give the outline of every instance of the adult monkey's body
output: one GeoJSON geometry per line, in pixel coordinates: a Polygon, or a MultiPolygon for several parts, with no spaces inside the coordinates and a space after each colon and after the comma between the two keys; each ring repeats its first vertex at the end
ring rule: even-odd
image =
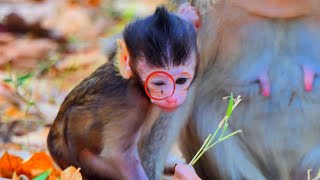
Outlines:
{"type": "MultiPolygon", "coordinates": [[[[194,94],[190,94],[189,100],[195,102],[186,104],[181,108],[193,109],[189,115],[187,110],[181,109],[173,114],[169,121],[178,121],[182,122],[184,118],[189,117],[186,127],[182,131],[182,150],[188,161],[193,157],[209,133],[215,129],[225,112],[225,107],[220,99],[232,92],[243,97],[243,101],[239,105],[233,115],[230,130],[242,129],[243,133],[220,144],[205,154],[195,165],[197,173],[204,179],[247,179],[252,180],[269,179],[280,180],[297,179],[307,179],[307,169],[312,169],[314,175],[320,167],[320,135],[319,108],[320,104],[319,79],[314,79],[314,75],[320,72],[320,31],[319,15],[320,9],[319,1],[305,1],[299,0],[274,1],[262,0],[255,4],[253,0],[242,0],[237,3],[221,0],[213,3],[205,9],[206,13],[202,17],[202,27],[199,32],[198,37],[201,60],[199,78],[194,85],[195,89],[194,94]]],[[[200,8],[202,4],[211,4],[206,0],[196,2],[200,8]]],[[[163,116],[160,122],[165,122],[164,114],[163,116]]]]}

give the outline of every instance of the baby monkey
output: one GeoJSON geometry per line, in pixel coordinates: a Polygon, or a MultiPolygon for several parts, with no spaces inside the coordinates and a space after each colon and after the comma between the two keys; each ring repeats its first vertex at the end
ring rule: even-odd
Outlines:
{"type": "Polygon", "coordinates": [[[188,90],[194,79],[199,61],[196,43],[196,23],[199,19],[194,9],[187,6],[177,15],[170,13],[163,7],[158,7],[153,15],[130,23],[123,32],[123,40],[118,40],[118,50],[116,58],[100,67],[71,91],[65,99],[51,128],[47,140],[49,151],[56,163],[62,168],[70,166],[81,167],[81,172],[85,179],[128,179],[141,180],[148,179],[140,161],[137,145],[140,139],[140,135],[147,116],[154,105],[165,111],[173,111],[185,101],[188,90]]]}

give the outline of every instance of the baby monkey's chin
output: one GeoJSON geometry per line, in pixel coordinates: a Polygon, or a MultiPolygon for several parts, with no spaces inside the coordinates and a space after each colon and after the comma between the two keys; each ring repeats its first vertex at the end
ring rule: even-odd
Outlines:
{"type": "Polygon", "coordinates": [[[158,109],[159,107],[162,111],[167,112],[171,112],[177,109],[179,106],[165,106],[158,104],[157,103],[158,109]]]}
{"type": "Polygon", "coordinates": [[[175,111],[178,107],[172,108],[165,108],[161,107],[161,109],[165,112],[171,112],[175,111]]]}
{"type": "Polygon", "coordinates": [[[168,107],[158,106],[162,111],[167,112],[172,112],[176,110],[179,106],[173,107],[168,107]]]}
{"type": "Polygon", "coordinates": [[[170,103],[163,101],[153,101],[154,104],[163,111],[167,112],[171,112],[176,110],[184,103],[182,102],[178,102],[170,103]]]}

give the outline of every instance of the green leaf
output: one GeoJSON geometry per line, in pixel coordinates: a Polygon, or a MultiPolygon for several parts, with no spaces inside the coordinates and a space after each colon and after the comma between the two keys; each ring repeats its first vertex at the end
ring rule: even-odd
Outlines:
{"type": "Polygon", "coordinates": [[[34,106],[35,104],[35,102],[33,101],[29,101],[28,104],[28,106],[34,106]]]}
{"type": "Polygon", "coordinates": [[[4,82],[8,83],[12,83],[14,81],[10,78],[7,78],[3,80],[4,82]]]}
{"type": "Polygon", "coordinates": [[[29,79],[34,76],[33,75],[32,73],[29,73],[18,77],[17,79],[17,83],[18,85],[22,85],[24,83],[29,79]]]}
{"type": "Polygon", "coordinates": [[[67,40],[68,42],[68,43],[72,44],[76,44],[78,42],[78,38],[75,36],[69,36],[67,40]]]}
{"type": "Polygon", "coordinates": [[[231,116],[234,103],[233,94],[231,93],[230,97],[227,111],[226,116],[230,117],[231,116]]]}
{"type": "Polygon", "coordinates": [[[52,172],[52,168],[48,169],[48,170],[44,172],[32,179],[33,180],[46,180],[51,173],[52,172]]]}
{"type": "Polygon", "coordinates": [[[26,74],[18,77],[19,82],[20,81],[25,81],[32,77],[33,75],[33,73],[28,73],[26,74]]]}
{"type": "Polygon", "coordinates": [[[320,170],[319,168],[317,175],[317,177],[320,177],[320,170]]]}
{"type": "Polygon", "coordinates": [[[122,12],[122,17],[123,15],[124,20],[128,21],[134,18],[136,14],[137,8],[136,6],[132,5],[131,5],[122,12]]]}

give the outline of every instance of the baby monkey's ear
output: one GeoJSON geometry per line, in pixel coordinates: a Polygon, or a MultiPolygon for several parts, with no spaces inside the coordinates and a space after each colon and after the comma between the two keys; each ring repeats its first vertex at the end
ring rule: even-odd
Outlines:
{"type": "Polygon", "coordinates": [[[119,62],[119,68],[120,74],[121,74],[123,78],[128,79],[132,76],[132,71],[129,64],[130,58],[128,50],[126,45],[123,39],[117,39],[117,43],[119,56],[118,58],[119,62]]]}

